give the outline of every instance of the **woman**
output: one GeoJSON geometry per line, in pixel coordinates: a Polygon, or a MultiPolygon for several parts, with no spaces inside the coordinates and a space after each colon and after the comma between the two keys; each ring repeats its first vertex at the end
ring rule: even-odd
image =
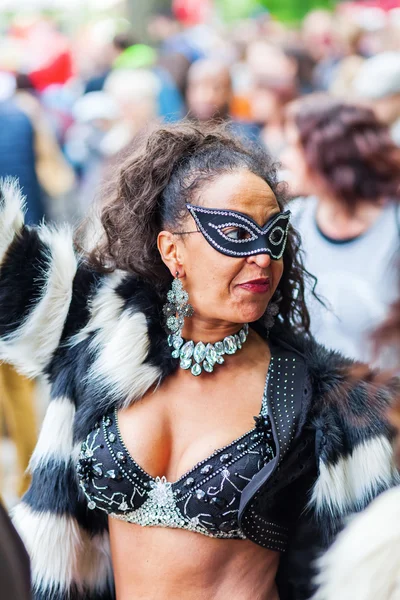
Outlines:
{"type": "Polygon", "coordinates": [[[33,484],[15,511],[14,520],[30,552],[36,599],[117,600],[162,598],[267,600],[304,599],[310,596],[311,563],[318,551],[330,544],[347,515],[365,506],[376,493],[394,484],[389,426],[384,418],[390,390],[371,388],[366,381],[354,387],[347,375],[352,363],[306,339],[310,322],[303,298],[303,269],[298,257],[298,244],[273,167],[261,149],[249,149],[220,129],[182,124],[155,129],[121,167],[102,214],[103,238],[88,260],[75,253],[69,231],[24,228],[19,193],[10,183],[4,185],[0,217],[0,354],[31,376],[44,372],[52,388],[52,398],[31,464],[33,484]],[[373,455],[372,467],[359,470],[360,462],[368,464],[373,455]]]}
{"type": "Polygon", "coordinates": [[[324,300],[325,308],[311,296],[307,300],[312,317],[311,330],[318,341],[351,357],[368,362],[372,359],[372,349],[368,338],[371,333],[384,319],[388,308],[397,296],[398,284],[397,262],[400,244],[400,150],[392,143],[387,128],[380,124],[372,112],[364,107],[350,105],[321,96],[292,104],[288,114],[287,130],[289,146],[283,158],[288,169],[292,195],[307,195],[291,204],[293,223],[301,235],[306,268],[318,278],[317,293],[324,300]]]}
{"type": "Polygon", "coordinates": [[[269,153],[276,158],[280,157],[286,146],[285,119],[285,111],[288,103],[293,101],[298,95],[298,65],[293,55],[279,47],[260,40],[249,45],[247,60],[251,74],[252,83],[250,91],[250,102],[251,116],[260,128],[260,139],[269,153]]]}

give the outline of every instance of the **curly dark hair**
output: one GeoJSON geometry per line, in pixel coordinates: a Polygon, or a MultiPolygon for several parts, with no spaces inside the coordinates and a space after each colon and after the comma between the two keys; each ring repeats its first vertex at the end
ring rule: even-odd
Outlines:
{"type": "Polygon", "coordinates": [[[293,103],[288,110],[288,117],[294,122],[299,133],[299,139],[307,164],[314,173],[318,174],[332,194],[345,205],[351,214],[359,202],[369,202],[376,203],[384,199],[400,200],[400,150],[392,140],[388,128],[378,120],[373,111],[364,106],[342,102],[324,95],[319,94],[293,103]]]}
{"type": "MultiPolygon", "coordinates": [[[[181,122],[177,124],[163,125],[140,137],[115,175],[101,213],[102,238],[87,258],[91,266],[101,271],[120,269],[134,274],[153,285],[160,297],[164,299],[172,278],[157,249],[157,236],[162,229],[178,230],[187,215],[186,203],[191,202],[196,191],[222,174],[246,169],[262,178],[273,190],[281,210],[286,203],[285,186],[278,183],[276,166],[261,148],[247,144],[230,134],[226,125],[209,125],[181,122]]],[[[304,298],[305,287],[304,278],[311,277],[304,268],[299,251],[299,237],[291,227],[284,255],[284,272],[278,287],[282,297],[278,322],[283,326],[309,333],[310,321],[304,298]]]]}

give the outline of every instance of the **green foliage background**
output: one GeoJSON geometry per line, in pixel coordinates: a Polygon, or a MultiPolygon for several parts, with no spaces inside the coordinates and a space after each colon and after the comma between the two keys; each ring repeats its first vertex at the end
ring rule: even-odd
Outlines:
{"type": "Polygon", "coordinates": [[[263,8],[268,10],[271,14],[279,20],[292,23],[300,21],[307,12],[316,8],[321,8],[332,9],[338,3],[334,0],[216,0],[216,4],[223,19],[228,22],[254,15],[261,12],[263,8]]]}
{"type": "Polygon", "coordinates": [[[338,3],[331,0],[262,0],[261,3],[275,16],[280,20],[287,21],[296,21],[302,19],[307,12],[316,8],[322,8],[333,9],[335,4],[338,3]]]}

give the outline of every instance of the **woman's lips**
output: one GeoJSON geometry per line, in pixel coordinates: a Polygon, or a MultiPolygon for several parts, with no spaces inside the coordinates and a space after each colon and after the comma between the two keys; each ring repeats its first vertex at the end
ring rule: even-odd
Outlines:
{"type": "Polygon", "coordinates": [[[265,293],[269,291],[270,285],[270,281],[266,277],[261,279],[249,281],[238,285],[242,288],[253,293],[265,293]]]}

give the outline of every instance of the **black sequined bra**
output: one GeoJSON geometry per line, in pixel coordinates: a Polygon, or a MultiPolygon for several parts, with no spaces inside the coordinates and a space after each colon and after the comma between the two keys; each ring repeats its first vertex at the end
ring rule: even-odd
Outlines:
{"type": "MultiPolygon", "coordinates": [[[[118,425],[117,411],[104,415],[100,423],[96,425],[82,445],[77,467],[81,487],[87,500],[89,509],[105,511],[111,517],[145,526],[158,526],[186,529],[212,537],[246,539],[238,524],[238,515],[241,493],[250,480],[274,457],[275,451],[270,420],[268,414],[267,392],[268,374],[260,412],[255,418],[255,427],[197,464],[175,482],[169,482],[164,476],[154,478],[141,468],[130,455],[122,439],[118,425]]],[[[274,360],[271,356],[270,371],[274,360]]]]}

